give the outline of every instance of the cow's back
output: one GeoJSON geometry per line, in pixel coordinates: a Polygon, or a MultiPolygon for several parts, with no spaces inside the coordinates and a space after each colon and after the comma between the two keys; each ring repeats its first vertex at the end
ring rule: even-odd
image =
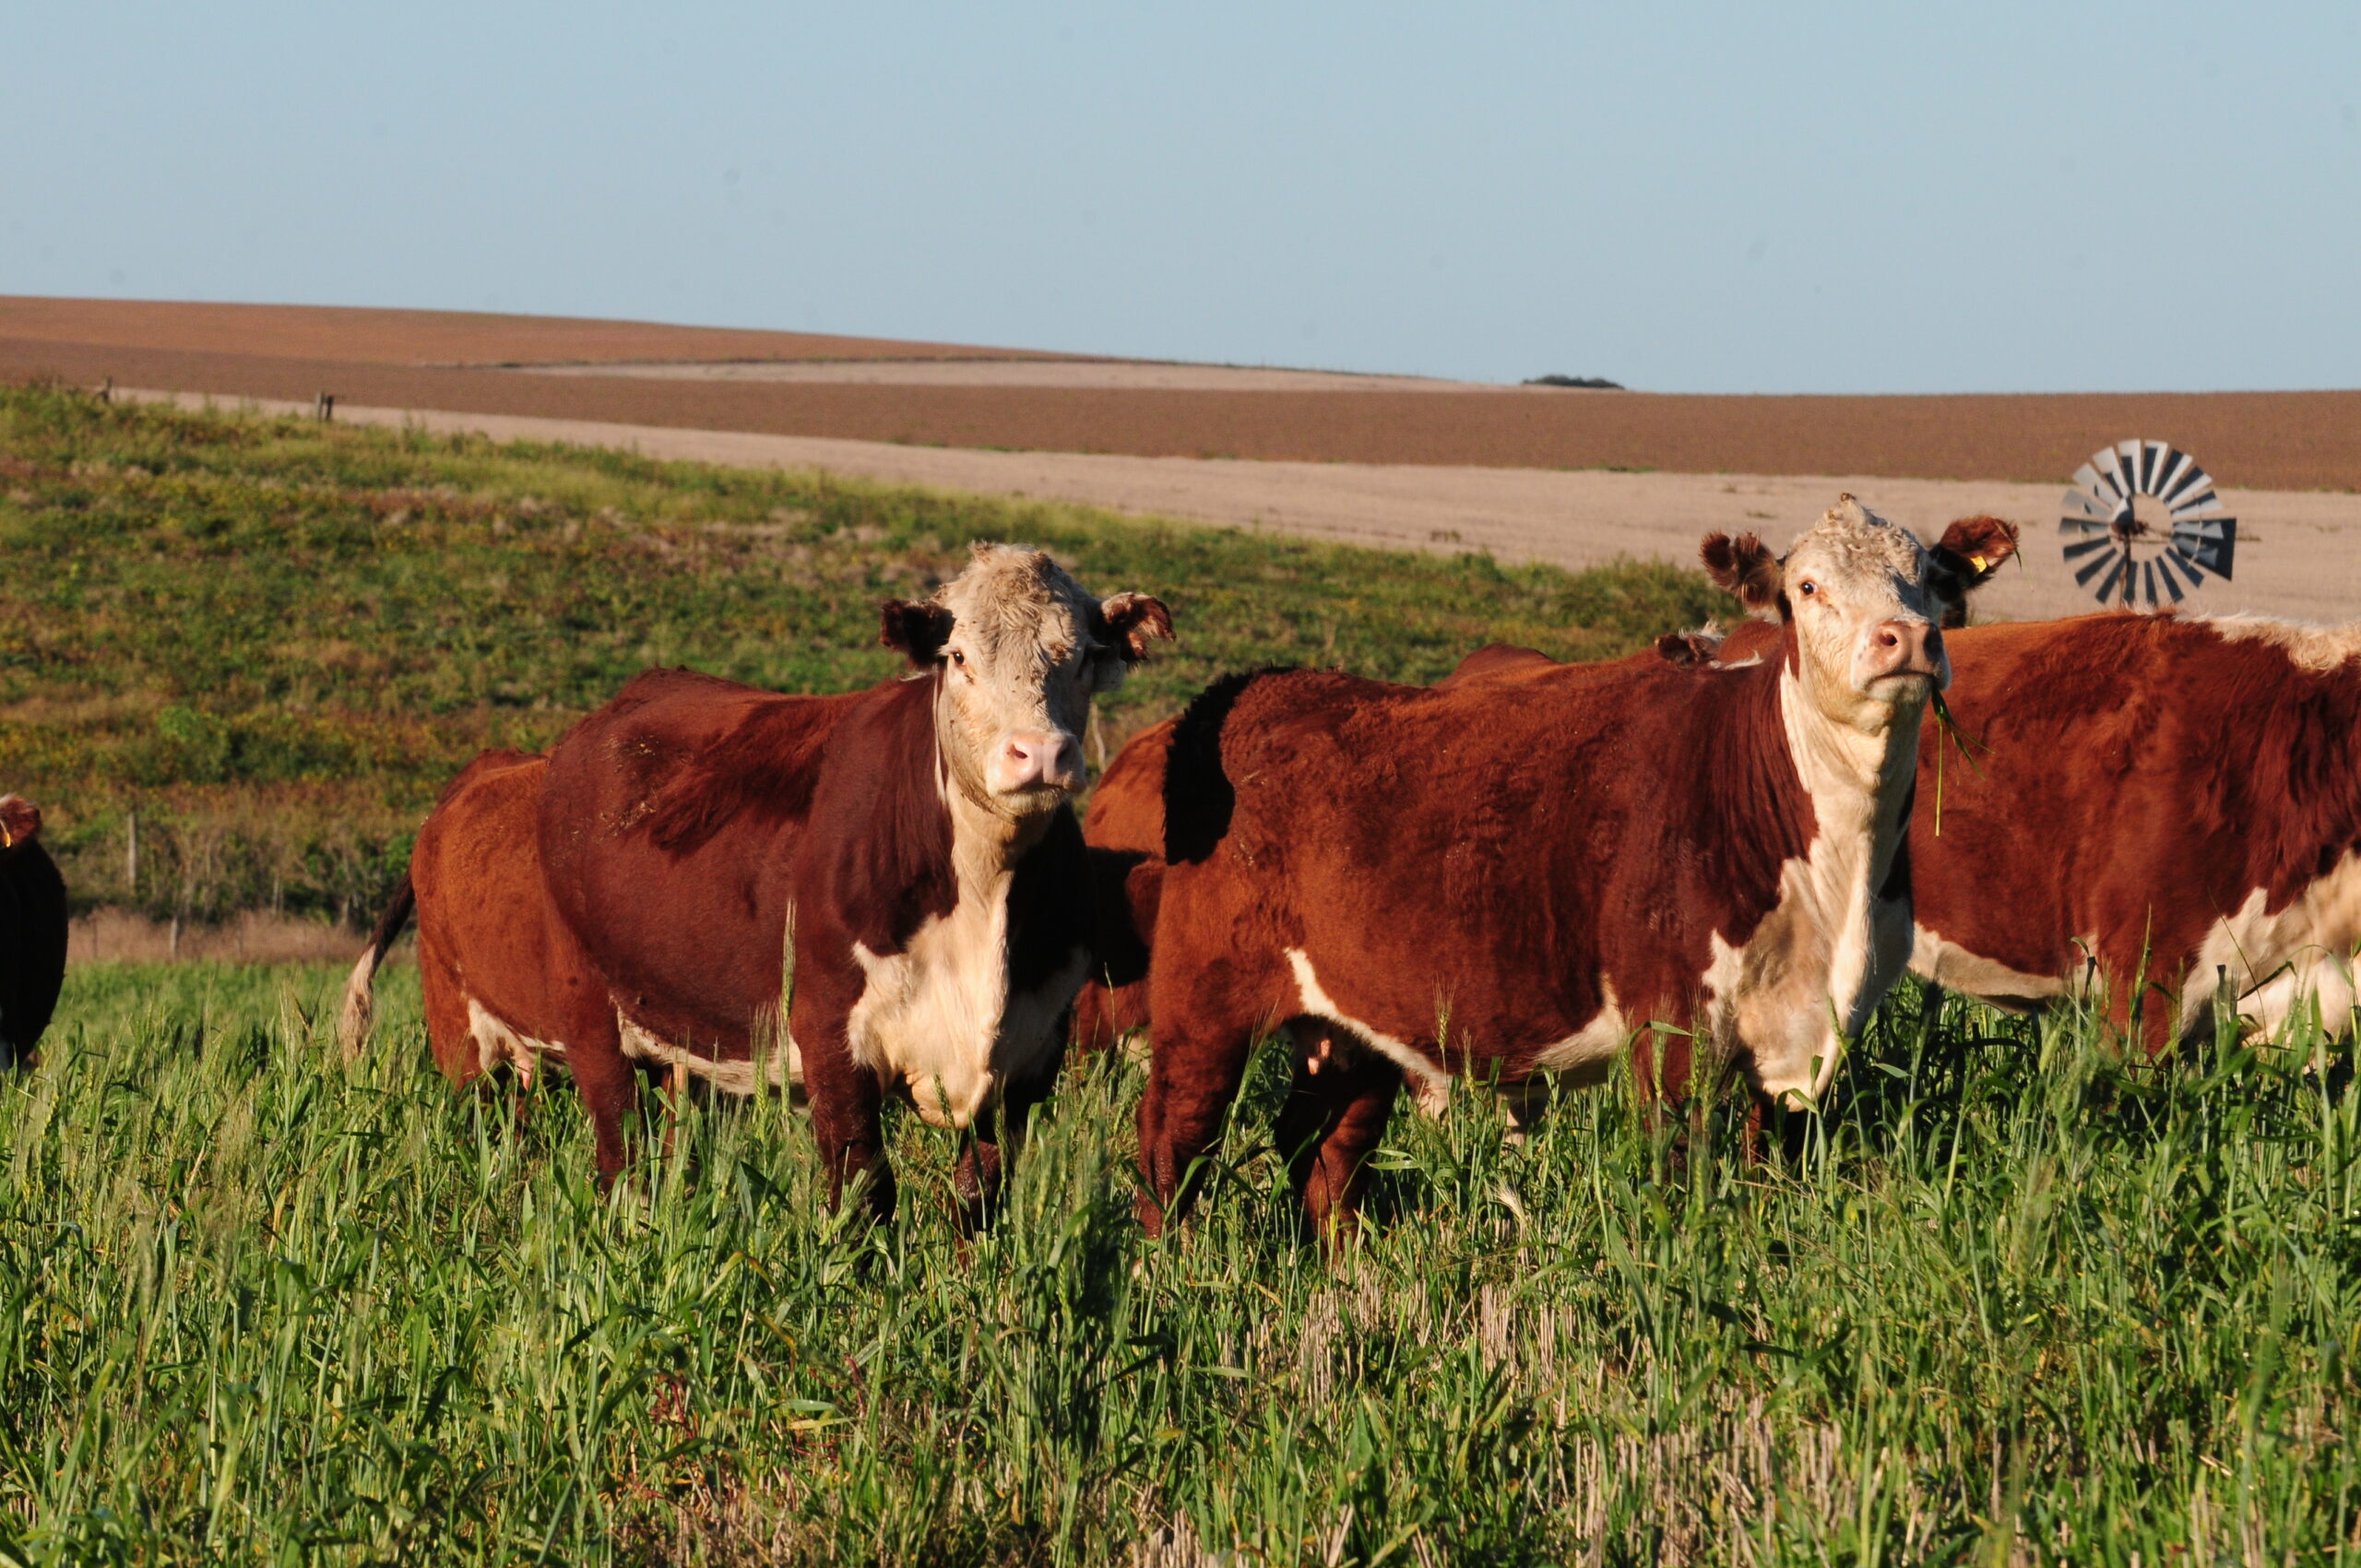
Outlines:
{"type": "Polygon", "coordinates": [[[68,907],[64,880],[42,844],[27,841],[0,855],[0,1051],[6,1054],[0,1064],[28,1064],[52,1017],[62,986],[68,936],[68,907]]]}

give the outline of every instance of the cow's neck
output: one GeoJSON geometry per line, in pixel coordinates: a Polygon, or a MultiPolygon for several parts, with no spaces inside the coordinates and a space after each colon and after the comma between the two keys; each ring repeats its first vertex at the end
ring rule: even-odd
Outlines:
{"type": "Polygon", "coordinates": [[[1880,725],[1866,729],[1829,718],[1811,703],[1796,663],[1783,660],[1776,671],[1779,731],[1786,758],[1810,803],[1809,840],[1780,867],[1777,904],[1739,947],[1719,947],[1712,990],[1732,1007],[1726,1020],[1748,1052],[1761,1087],[1771,1095],[1817,1099],[1833,1073],[1844,1039],[1856,1031],[1907,956],[1908,909],[1895,864],[1904,852],[1919,731],[1919,709],[1904,707],[1880,725]]]}

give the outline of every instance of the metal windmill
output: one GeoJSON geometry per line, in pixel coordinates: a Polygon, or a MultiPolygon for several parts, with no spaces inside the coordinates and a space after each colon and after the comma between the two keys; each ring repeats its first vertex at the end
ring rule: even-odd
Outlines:
{"type": "Polygon", "coordinates": [[[2223,512],[2210,476],[2191,457],[2163,442],[2134,439],[2103,449],[2077,471],[2064,500],[2060,525],[2065,560],[2079,585],[2092,590],[2099,603],[2153,609],[2167,601],[2177,603],[2210,573],[2229,580],[2237,529],[2236,518],[2223,512]],[[2147,496],[2165,514],[2161,520],[2142,519],[2134,502],[2147,496]]]}

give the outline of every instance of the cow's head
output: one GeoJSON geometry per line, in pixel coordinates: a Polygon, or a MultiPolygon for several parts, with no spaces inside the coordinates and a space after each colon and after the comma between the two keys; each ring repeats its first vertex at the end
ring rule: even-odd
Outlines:
{"type": "Polygon", "coordinates": [[[1129,667],[1145,656],[1149,638],[1172,636],[1170,615],[1157,598],[1128,592],[1096,600],[1045,553],[1022,547],[979,543],[966,570],[925,601],[890,601],[883,607],[883,641],[939,679],[938,739],[951,778],[971,799],[1007,816],[1027,816],[1056,807],[1087,780],[1081,745],[1092,695],[1119,689],[1129,667]]]}
{"type": "Polygon", "coordinates": [[[1933,692],[1949,684],[1950,668],[1940,629],[1946,615],[1963,602],[1967,587],[1953,565],[1846,494],[1778,559],[1754,536],[1711,535],[1701,552],[1709,575],[1750,609],[1792,625],[1797,679],[1812,706],[1828,718],[1865,731],[1881,730],[1900,711],[1916,711],[1933,692]]]}
{"type": "Polygon", "coordinates": [[[42,818],[38,807],[19,795],[12,793],[0,797],[0,853],[34,840],[41,829],[42,818]]]}

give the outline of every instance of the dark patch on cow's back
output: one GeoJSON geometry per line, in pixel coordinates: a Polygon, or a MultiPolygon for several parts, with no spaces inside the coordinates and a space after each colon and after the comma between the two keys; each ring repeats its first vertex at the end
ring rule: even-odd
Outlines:
{"type": "Polygon", "coordinates": [[[1200,692],[1175,723],[1164,780],[1165,858],[1169,863],[1199,863],[1207,859],[1227,833],[1235,806],[1235,791],[1221,760],[1222,736],[1231,710],[1245,691],[1260,678],[1287,672],[1278,667],[1225,675],[1200,692]]]}
{"type": "Polygon", "coordinates": [[[691,755],[675,758],[649,800],[645,826],[653,846],[677,857],[703,849],[723,826],[742,815],[751,822],[771,825],[799,821],[808,815],[826,745],[835,730],[821,710],[825,705],[843,706],[843,698],[777,696],[753,706],[723,736],[691,755]]]}

